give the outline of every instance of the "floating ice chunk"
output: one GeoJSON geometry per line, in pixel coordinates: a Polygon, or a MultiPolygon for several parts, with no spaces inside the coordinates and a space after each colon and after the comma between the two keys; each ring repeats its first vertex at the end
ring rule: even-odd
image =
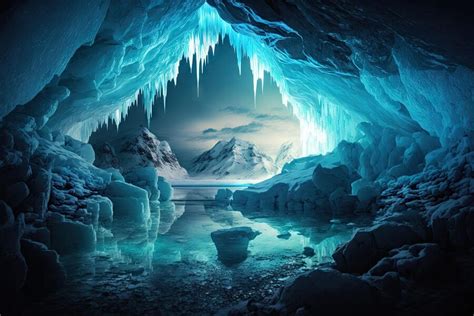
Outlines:
{"type": "Polygon", "coordinates": [[[233,227],[233,228],[218,230],[211,233],[211,237],[216,247],[218,254],[218,259],[227,265],[230,265],[242,262],[248,257],[248,248],[249,242],[257,237],[261,233],[253,230],[249,227],[233,227]]]}

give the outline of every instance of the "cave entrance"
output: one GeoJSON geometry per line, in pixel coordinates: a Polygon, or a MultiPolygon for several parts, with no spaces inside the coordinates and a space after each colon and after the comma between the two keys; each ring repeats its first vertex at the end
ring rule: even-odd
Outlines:
{"type": "Polygon", "coordinates": [[[264,73],[261,80],[253,81],[251,60],[245,56],[238,64],[236,52],[226,36],[215,48],[208,58],[205,71],[199,77],[199,62],[196,55],[187,61],[184,57],[179,64],[177,80],[172,84],[167,86],[167,91],[153,100],[153,113],[148,116],[142,92],[128,111],[126,118],[119,123],[111,119],[90,136],[89,142],[96,148],[96,165],[100,167],[112,167],[120,169],[120,165],[124,151],[136,150],[136,163],[149,163],[158,168],[159,174],[171,179],[179,179],[187,175],[206,179],[259,180],[267,178],[279,172],[286,162],[301,155],[300,122],[292,112],[292,105],[284,106],[279,89],[268,73],[264,73]],[[116,155],[113,159],[103,156],[103,148],[105,143],[113,147],[116,155]],[[208,156],[212,153],[214,161],[210,161],[208,156]]]}

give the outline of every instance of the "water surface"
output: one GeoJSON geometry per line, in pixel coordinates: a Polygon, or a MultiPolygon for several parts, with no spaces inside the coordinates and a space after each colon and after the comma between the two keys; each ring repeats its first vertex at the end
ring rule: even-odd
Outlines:
{"type": "Polygon", "coordinates": [[[260,299],[274,294],[289,279],[312,268],[318,263],[331,261],[331,255],[338,245],[349,239],[357,224],[333,221],[329,218],[308,218],[270,212],[244,213],[229,207],[215,205],[212,199],[218,188],[209,186],[199,187],[176,187],[173,202],[162,203],[159,212],[151,213],[151,222],[144,227],[116,221],[110,229],[99,231],[97,250],[94,254],[61,257],[68,273],[68,284],[60,292],[40,303],[31,304],[28,308],[31,313],[39,311],[73,314],[90,314],[193,315],[211,315],[219,309],[251,298],[260,299]],[[240,264],[229,267],[218,261],[215,247],[210,236],[214,230],[238,226],[248,226],[262,233],[249,244],[249,258],[240,264]],[[304,247],[312,247],[316,254],[309,259],[302,254],[304,247]],[[288,239],[277,238],[281,233],[291,233],[288,239]]]}

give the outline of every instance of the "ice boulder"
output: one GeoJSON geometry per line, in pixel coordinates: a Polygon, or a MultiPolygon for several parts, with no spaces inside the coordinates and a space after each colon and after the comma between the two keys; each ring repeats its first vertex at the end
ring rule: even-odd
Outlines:
{"type": "Polygon", "coordinates": [[[87,208],[89,213],[93,213],[93,218],[97,218],[97,223],[94,225],[100,224],[104,226],[108,226],[112,223],[113,219],[113,203],[109,198],[102,196],[97,195],[90,197],[87,201],[87,208]]]}
{"type": "Polygon", "coordinates": [[[159,183],[159,179],[157,169],[153,167],[137,167],[135,168],[131,168],[124,172],[124,176],[126,181],[146,190],[148,193],[149,199],[152,201],[158,200],[160,197],[160,190],[158,189],[159,183]]]}
{"type": "Polygon", "coordinates": [[[321,191],[324,195],[329,195],[337,189],[342,188],[345,192],[350,193],[351,176],[348,168],[344,165],[339,166],[332,168],[327,168],[322,166],[318,164],[313,173],[312,180],[317,189],[321,191]]]}
{"type": "Polygon", "coordinates": [[[45,245],[49,248],[51,244],[51,238],[50,233],[47,227],[41,227],[27,226],[23,235],[23,239],[27,239],[41,243],[45,245]]]}
{"type": "Polygon", "coordinates": [[[159,178],[158,176],[158,188],[160,193],[159,200],[162,201],[162,202],[171,200],[173,196],[173,191],[174,191],[171,185],[165,178],[160,176],[159,178]]]}
{"type": "Polygon", "coordinates": [[[391,250],[402,246],[416,243],[421,241],[421,237],[409,225],[392,222],[385,222],[369,228],[363,229],[359,229],[354,235],[350,241],[341,247],[339,247],[333,255],[337,268],[341,271],[355,273],[363,273],[368,271],[377,261],[391,250]]]}
{"type": "Polygon", "coordinates": [[[249,227],[235,227],[228,229],[221,229],[211,233],[211,237],[216,247],[218,253],[218,257],[220,261],[227,265],[237,264],[245,260],[248,255],[248,248],[249,242],[259,235],[261,233],[253,230],[249,227]]]}
{"type": "Polygon", "coordinates": [[[42,168],[38,168],[35,172],[34,176],[28,181],[30,193],[26,203],[32,207],[31,211],[32,211],[39,215],[40,218],[43,218],[48,207],[48,203],[50,199],[51,194],[52,182],[52,174],[51,170],[42,168]]]}
{"type": "Polygon", "coordinates": [[[219,189],[216,194],[215,197],[215,201],[219,204],[229,205],[233,194],[231,190],[226,188],[227,189],[219,189]]]}
{"type": "Polygon", "coordinates": [[[291,315],[300,308],[304,308],[304,315],[349,315],[353,314],[362,315],[372,315],[376,312],[379,298],[377,290],[364,281],[357,277],[349,274],[345,274],[333,269],[315,269],[317,270],[300,275],[291,283],[282,290],[278,303],[286,307],[286,312],[291,315]]]}
{"type": "Polygon", "coordinates": [[[63,219],[59,217],[57,218],[49,217],[47,225],[51,235],[51,248],[55,250],[62,255],[80,253],[86,253],[95,251],[96,241],[96,234],[92,225],[86,225],[80,222],[63,219]]]}
{"type": "Polygon", "coordinates": [[[439,245],[432,243],[424,243],[407,246],[409,245],[390,251],[389,255],[381,260],[367,273],[373,276],[381,276],[391,272],[396,272],[401,276],[418,281],[427,281],[435,279],[437,275],[446,264],[444,255],[439,245]]]}
{"type": "Polygon", "coordinates": [[[59,261],[59,256],[55,251],[49,250],[44,244],[26,239],[21,239],[21,250],[25,258],[28,268],[27,277],[24,289],[30,294],[34,296],[43,296],[55,291],[64,285],[66,278],[66,273],[63,266],[59,261]]]}
{"type": "Polygon", "coordinates": [[[130,220],[137,223],[146,223],[150,217],[149,200],[147,191],[132,184],[119,181],[112,181],[106,188],[104,194],[113,202],[113,208],[114,220],[130,220]]]}
{"type": "Polygon", "coordinates": [[[125,182],[125,179],[119,170],[115,168],[109,167],[111,168],[104,169],[107,171],[111,173],[111,180],[114,181],[120,181],[125,182]]]}
{"type": "Polygon", "coordinates": [[[341,187],[340,187],[330,194],[329,199],[330,204],[332,212],[334,216],[348,215],[352,214],[356,211],[357,205],[358,200],[356,196],[351,195],[347,194],[345,190],[341,187]]]}
{"type": "Polygon", "coordinates": [[[70,151],[75,153],[81,157],[86,161],[92,164],[94,162],[95,158],[95,153],[93,148],[92,145],[88,144],[89,143],[84,143],[69,136],[65,136],[65,139],[64,148],[70,151]]]}

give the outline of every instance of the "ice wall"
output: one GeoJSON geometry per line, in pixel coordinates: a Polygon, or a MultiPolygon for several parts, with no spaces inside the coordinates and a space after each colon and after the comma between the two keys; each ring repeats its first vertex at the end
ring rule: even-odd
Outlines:
{"type": "Polygon", "coordinates": [[[81,48],[73,58],[61,77],[60,83],[69,87],[71,91],[71,97],[60,106],[58,111],[48,125],[53,129],[61,129],[76,138],[86,141],[90,135],[99,125],[108,123],[110,119],[117,124],[126,116],[129,107],[142,93],[147,114],[151,118],[153,105],[157,96],[163,96],[166,107],[166,93],[168,84],[177,81],[179,61],[183,58],[187,60],[192,71],[195,62],[198,88],[200,76],[203,75],[206,62],[218,43],[227,36],[236,52],[239,69],[245,56],[250,60],[255,97],[259,80],[263,88],[264,73],[268,72],[279,88],[285,105],[292,104],[294,113],[301,122],[301,137],[303,154],[324,153],[332,149],[341,139],[354,139],[355,126],[360,120],[359,115],[349,113],[317,91],[309,91],[308,87],[316,84],[309,81],[313,75],[310,69],[305,69],[305,64],[294,63],[286,52],[277,50],[266,42],[279,40],[274,35],[256,34],[255,30],[242,28],[236,31],[233,26],[221,18],[216,9],[205,3],[199,7],[199,3],[186,2],[190,8],[179,11],[170,4],[171,10],[153,20],[148,9],[145,21],[139,20],[140,12],[137,8],[130,14],[124,9],[111,8],[93,46],[81,48]],[[133,15],[130,28],[122,31],[117,19],[122,14],[133,15]],[[102,39],[107,36],[108,40],[102,39]]]}
{"type": "MultiPolygon", "coordinates": [[[[126,116],[129,107],[142,93],[149,118],[157,96],[163,95],[166,103],[167,85],[177,79],[179,61],[183,58],[198,65],[196,74],[198,84],[210,54],[223,36],[228,36],[236,51],[238,65],[248,56],[253,76],[254,92],[263,83],[264,73],[268,72],[281,91],[284,105],[290,103],[301,123],[302,146],[304,154],[328,152],[342,139],[354,140],[357,122],[367,121],[395,129],[402,135],[422,129],[440,137],[444,145],[472,128],[474,119],[473,99],[474,75],[464,56],[453,54],[452,46],[440,51],[436,45],[444,44],[435,32],[426,37],[418,26],[426,21],[406,20],[392,16],[384,7],[345,2],[338,5],[323,0],[301,1],[296,3],[237,0],[208,0],[166,1],[143,1],[138,4],[134,1],[124,0],[110,3],[90,1],[89,6],[64,8],[54,3],[43,3],[43,9],[59,10],[58,18],[42,24],[41,40],[32,50],[20,43],[30,43],[32,33],[16,40],[2,32],[2,62],[14,60],[8,69],[16,83],[22,77],[21,84],[5,86],[3,95],[2,116],[10,111],[14,104],[29,101],[56,73],[61,75],[49,82],[49,88],[56,86],[68,88],[70,95],[60,102],[47,123],[49,129],[62,131],[85,141],[100,124],[106,124],[110,118],[118,124],[126,116]],[[44,67],[31,67],[20,59],[10,58],[8,46],[30,50],[33,59],[45,52],[44,67]],[[53,36],[58,29],[70,37],[53,36]],[[73,49],[93,39],[91,43],[81,46],[71,58],[73,49]],[[47,50],[55,46],[54,55],[47,50]]],[[[19,30],[30,30],[34,23],[12,20],[19,30]]],[[[44,16],[39,14],[33,21],[44,21],[44,16]]],[[[388,0],[383,3],[393,10],[388,0]]]]}

